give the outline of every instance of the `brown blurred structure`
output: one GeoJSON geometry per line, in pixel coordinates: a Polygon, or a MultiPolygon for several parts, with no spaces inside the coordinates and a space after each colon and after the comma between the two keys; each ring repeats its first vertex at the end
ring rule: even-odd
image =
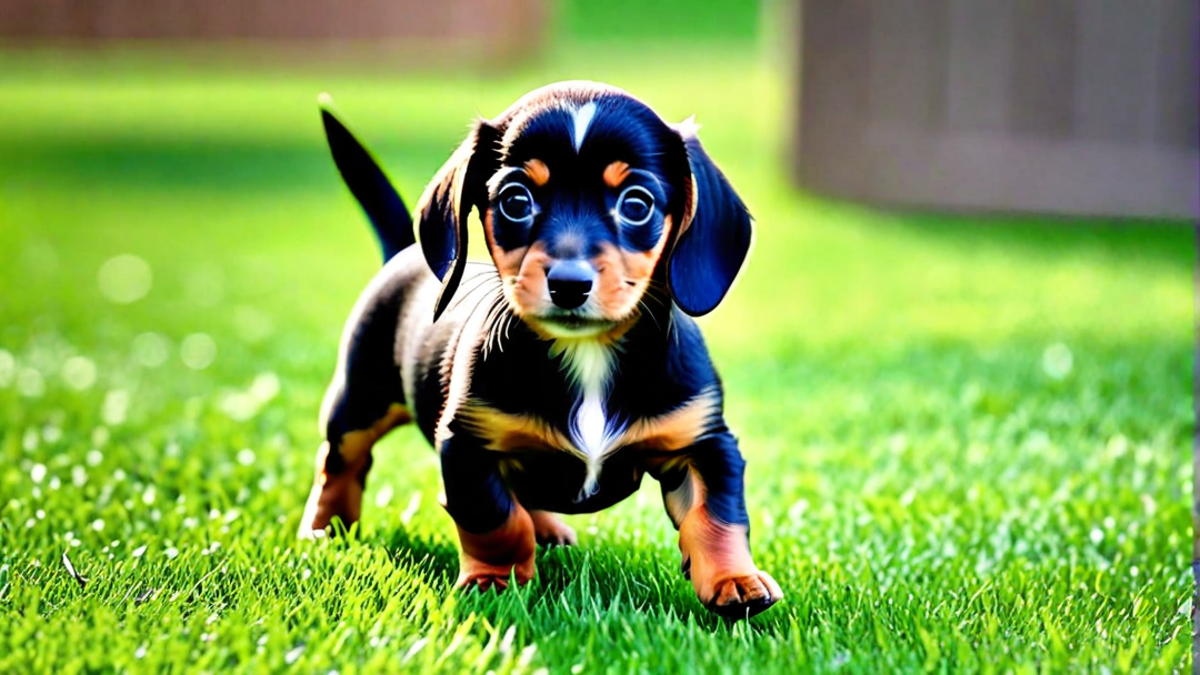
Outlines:
{"type": "Polygon", "coordinates": [[[1198,151],[1198,21],[1196,0],[801,0],[799,131],[795,170],[804,186],[836,195],[880,203],[925,207],[1197,219],[1200,199],[1200,155],[1198,151]]]}
{"type": "Polygon", "coordinates": [[[174,41],[194,43],[233,41],[249,43],[272,42],[290,52],[337,51],[340,46],[352,45],[438,61],[524,57],[536,51],[542,43],[547,22],[547,0],[50,0],[0,0],[0,40],[93,46],[114,41],[174,41]]]}

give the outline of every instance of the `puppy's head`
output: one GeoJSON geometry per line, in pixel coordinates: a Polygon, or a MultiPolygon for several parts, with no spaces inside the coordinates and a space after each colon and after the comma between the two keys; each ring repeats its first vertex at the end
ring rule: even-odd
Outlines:
{"type": "Polygon", "coordinates": [[[478,208],[489,250],[499,272],[511,309],[541,334],[553,337],[582,337],[610,332],[636,318],[652,281],[660,280],[682,310],[695,316],[714,310],[729,288],[749,251],[752,224],[744,205],[702,149],[691,125],[670,126],[645,105],[619,89],[593,83],[567,82],[532,91],[494,120],[481,120],[427,189],[419,204],[421,241],[429,266],[444,283],[436,313],[445,309],[461,278],[465,262],[468,213],[478,208]]]}

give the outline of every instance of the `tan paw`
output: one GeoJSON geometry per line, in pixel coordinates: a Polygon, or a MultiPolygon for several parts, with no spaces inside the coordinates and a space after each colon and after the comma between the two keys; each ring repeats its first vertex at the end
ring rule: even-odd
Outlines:
{"type": "Polygon", "coordinates": [[[464,589],[468,591],[476,591],[485,592],[494,589],[498,592],[506,589],[509,582],[509,578],[490,575],[480,575],[464,578],[460,577],[455,587],[459,589],[464,589]]]}
{"type": "Polygon", "coordinates": [[[536,548],[534,527],[530,514],[517,503],[507,521],[493,531],[483,534],[472,534],[458,527],[460,543],[460,565],[456,588],[472,588],[484,590],[495,588],[500,591],[508,586],[511,577],[521,586],[534,577],[536,548]]]}
{"type": "Polygon", "coordinates": [[[577,545],[578,541],[575,531],[552,513],[545,511],[535,511],[530,512],[535,531],[537,544],[545,546],[570,546],[577,545]]]}
{"type": "Polygon", "coordinates": [[[298,537],[302,539],[316,539],[323,538],[342,529],[348,531],[359,519],[363,487],[359,481],[349,474],[335,477],[320,476],[320,481],[312,489],[298,529],[298,537]],[[336,520],[340,520],[342,528],[328,529],[336,520]]]}
{"type": "Polygon", "coordinates": [[[758,571],[753,574],[726,578],[718,581],[714,585],[712,597],[699,599],[709,609],[722,616],[735,619],[744,619],[755,615],[769,608],[783,596],[782,589],[767,572],[758,571]]]}
{"type": "Polygon", "coordinates": [[[511,579],[515,578],[518,585],[523,585],[533,578],[535,568],[532,559],[513,565],[506,566],[489,564],[478,560],[464,558],[460,562],[460,572],[454,588],[485,591],[495,588],[498,592],[508,587],[511,579]]]}

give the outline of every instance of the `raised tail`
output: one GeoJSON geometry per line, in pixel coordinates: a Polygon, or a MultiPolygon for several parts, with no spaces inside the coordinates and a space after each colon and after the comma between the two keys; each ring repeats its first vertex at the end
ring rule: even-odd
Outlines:
{"type": "Polygon", "coordinates": [[[344,181],[368,217],[381,246],[385,263],[402,250],[416,242],[412,219],[402,199],[371,154],[336,116],[332,109],[332,99],[325,93],[318,98],[327,140],[335,163],[344,181]]]}

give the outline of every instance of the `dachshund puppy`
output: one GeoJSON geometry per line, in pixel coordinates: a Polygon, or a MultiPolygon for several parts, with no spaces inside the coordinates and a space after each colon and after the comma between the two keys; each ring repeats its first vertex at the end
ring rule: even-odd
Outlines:
{"type": "Polygon", "coordinates": [[[407,208],[370,155],[324,105],[323,120],[335,164],[373,224],[386,262],[359,299],[345,326],[339,363],[323,404],[321,426],[325,439],[316,458],[316,479],[300,528],[301,536],[319,536],[338,517],[346,527],[357,521],[373,444],[396,425],[414,421],[440,456],[446,508],[457,526],[461,547],[458,587],[497,588],[533,578],[536,544],[575,544],[575,533],[553,514],[596,512],[632,494],[646,473],[661,483],[666,510],[679,532],[683,568],[702,604],[722,615],[741,618],[758,613],[783,597],[779,585],[752,561],[743,488],[744,460],[724,420],[721,384],[693,318],[712,311],[730,288],[751,246],[751,219],[745,206],[702,148],[692,124],[668,125],[651,109],[622,90],[592,82],[565,82],[532,91],[493,120],[479,120],[421,197],[418,206],[419,247],[407,208]],[[476,209],[493,264],[467,263],[468,216],[476,209]]]}

